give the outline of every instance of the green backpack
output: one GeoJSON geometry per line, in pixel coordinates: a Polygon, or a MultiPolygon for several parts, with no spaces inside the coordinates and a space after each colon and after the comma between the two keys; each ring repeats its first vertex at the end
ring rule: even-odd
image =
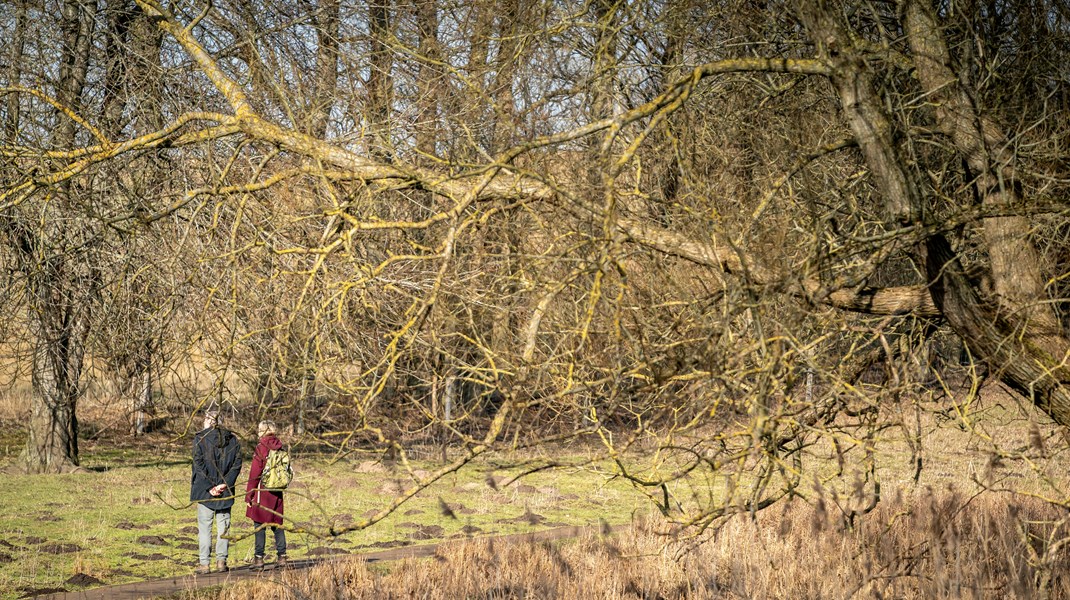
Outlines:
{"type": "Polygon", "coordinates": [[[269,450],[265,463],[264,469],[261,475],[260,485],[260,489],[277,490],[285,489],[293,478],[293,471],[289,452],[285,449],[269,450]]]}

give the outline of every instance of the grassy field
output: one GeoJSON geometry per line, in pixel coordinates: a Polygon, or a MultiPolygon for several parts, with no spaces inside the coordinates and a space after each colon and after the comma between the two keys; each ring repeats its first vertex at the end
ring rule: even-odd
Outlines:
{"type": "MultiPolygon", "coordinates": [[[[609,463],[535,472],[508,486],[500,485],[525,458],[582,462],[585,452],[577,447],[546,449],[543,455],[497,456],[449,475],[372,527],[338,536],[325,535],[330,528],[350,527],[385,507],[399,489],[413,482],[406,473],[363,458],[337,460],[309,453],[296,455],[298,478],[286,499],[291,557],[349,554],[407,544],[455,541],[433,561],[368,566],[359,561],[336,563],[280,579],[199,592],[192,597],[227,600],[280,594],[258,586],[283,584],[288,598],[334,598],[340,588],[347,597],[610,598],[1040,597],[1066,598],[1067,533],[1068,445],[1058,428],[1034,420],[1008,396],[995,389],[968,419],[954,418],[927,406],[913,442],[894,426],[870,441],[882,495],[875,511],[851,521],[845,515],[859,506],[857,450],[843,474],[832,444],[812,447],[804,467],[814,483],[800,490],[802,497],[757,514],[720,521],[705,531],[677,531],[655,516],[652,503],[614,475],[609,463]],[[602,522],[636,525],[635,532],[527,548],[489,549],[483,536],[602,522]]],[[[0,525],[0,600],[14,599],[35,592],[119,583],[190,573],[197,561],[195,511],[187,505],[190,463],[184,441],[159,435],[136,439],[87,440],[83,446],[83,472],[42,476],[19,475],[8,469],[0,495],[5,517],[0,525]]],[[[235,510],[231,566],[251,561],[251,525],[239,507],[235,510]]],[[[17,419],[0,413],[0,461],[10,464],[22,443],[17,419]]],[[[677,483],[671,491],[680,499],[699,491],[713,497],[722,492],[717,483],[695,478],[677,483]]],[[[429,451],[412,466],[419,476],[440,466],[429,451]]]]}
{"type": "MultiPolygon", "coordinates": [[[[77,583],[117,583],[189,573],[196,563],[197,549],[195,508],[187,506],[190,466],[185,453],[148,443],[121,451],[92,449],[82,458],[86,472],[47,476],[8,474],[0,496],[5,512],[0,539],[0,599],[16,598],[35,590],[63,587],[74,590],[77,583]]],[[[529,475],[515,485],[494,489],[487,478],[503,479],[511,473],[487,463],[475,464],[438,482],[428,494],[417,497],[371,528],[334,537],[327,534],[330,527],[348,527],[384,508],[400,487],[412,484],[404,475],[369,461],[329,461],[324,457],[296,456],[297,479],[287,494],[287,516],[296,530],[288,534],[290,557],[320,556],[455,538],[519,532],[556,526],[629,522],[633,513],[648,511],[649,503],[629,492],[625,485],[594,468],[560,470],[529,475]]],[[[252,537],[244,537],[231,545],[230,564],[237,567],[252,560],[252,537]]],[[[233,512],[233,535],[250,536],[252,528],[242,505],[233,512]]],[[[417,471],[438,466],[416,463],[417,471]]]]}

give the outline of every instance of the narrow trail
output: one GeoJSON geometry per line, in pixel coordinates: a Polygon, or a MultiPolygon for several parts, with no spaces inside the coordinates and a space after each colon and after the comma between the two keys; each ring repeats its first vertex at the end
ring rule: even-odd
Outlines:
{"type": "MultiPolygon", "coordinates": [[[[118,585],[99,587],[82,591],[46,594],[32,597],[42,600],[133,600],[170,595],[183,591],[227,584],[262,577],[271,577],[276,573],[269,569],[261,572],[253,571],[249,566],[242,566],[223,573],[213,573],[206,575],[191,574],[172,578],[142,581],[118,585]]],[[[401,547],[366,553],[351,554],[315,559],[298,559],[289,561],[289,570],[306,570],[314,566],[334,561],[361,558],[370,563],[433,556],[439,548],[464,541],[477,540],[492,540],[503,543],[536,542],[578,537],[588,533],[605,533],[603,526],[566,526],[534,532],[444,541],[439,543],[401,547]]],[[[611,531],[619,531],[622,527],[612,527],[611,531]]]]}

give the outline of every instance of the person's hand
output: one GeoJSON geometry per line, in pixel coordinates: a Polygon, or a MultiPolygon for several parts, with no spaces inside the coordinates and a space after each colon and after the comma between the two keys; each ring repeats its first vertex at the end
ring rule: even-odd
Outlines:
{"type": "Polygon", "coordinates": [[[226,484],[219,484],[209,490],[210,495],[214,497],[220,496],[226,489],[226,484]]]}

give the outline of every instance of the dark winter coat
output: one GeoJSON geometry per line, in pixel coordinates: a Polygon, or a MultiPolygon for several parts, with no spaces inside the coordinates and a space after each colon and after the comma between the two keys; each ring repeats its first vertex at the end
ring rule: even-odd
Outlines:
{"type": "Polygon", "coordinates": [[[255,522],[260,523],[282,524],[284,511],[283,492],[260,489],[261,477],[263,473],[267,456],[270,451],[282,448],[282,442],[273,434],[267,434],[259,440],[254,452],[247,485],[246,500],[248,507],[245,515],[255,522]]]}
{"type": "Polygon", "coordinates": [[[211,427],[195,433],[193,443],[193,457],[190,501],[196,501],[213,510],[229,510],[234,502],[236,481],[242,467],[242,454],[239,441],[233,433],[221,427],[211,427]],[[217,497],[212,497],[209,492],[211,488],[224,482],[228,489],[217,497]]]}

